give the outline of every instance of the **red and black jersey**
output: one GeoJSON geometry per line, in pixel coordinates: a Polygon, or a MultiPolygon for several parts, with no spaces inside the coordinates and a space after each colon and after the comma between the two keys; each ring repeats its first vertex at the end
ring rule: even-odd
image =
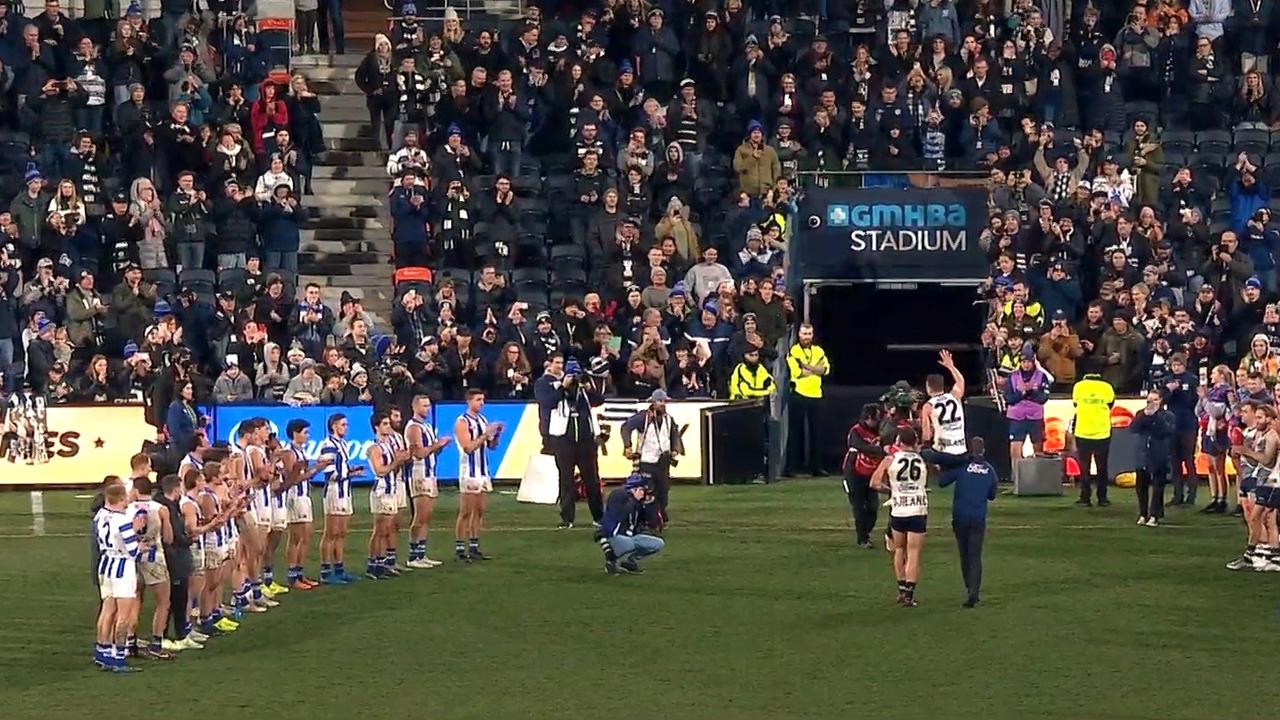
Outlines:
{"type": "Polygon", "coordinates": [[[873,473],[884,456],[880,443],[880,437],[878,429],[868,428],[863,422],[858,422],[851,427],[848,434],[848,447],[843,470],[851,471],[855,474],[868,477],[873,473]]]}

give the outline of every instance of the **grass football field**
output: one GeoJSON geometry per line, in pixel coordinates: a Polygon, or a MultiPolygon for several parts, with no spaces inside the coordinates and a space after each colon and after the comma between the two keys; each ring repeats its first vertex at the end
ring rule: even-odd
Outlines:
{"type": "MultiPolygon", "coordinates": [[[[90,666],[95,595],[89,576],[85,500],[73,492],[45,492],[45,536],[34,537],[28,492],[0,493],[0,718],[11,720],[105,717],[291,718],[594,719],[962,718],[1189,719],[1275,717],[1279,576],[1224,570],[1242,542],[1239,520],[1174,508],[1162,529],[1136,528],[1131,492],[1114,491],[1112,508],[1076,509],[1069,498],[1000,498],[991,508],[982,606],[963,610],[963,590],[949,527],[949,492],[936,490],[917,609],[899,608],[886,552],[853,548],[847,509],[838,479],[739,487],[677,487],[665,553],[650,560],[643,576],[606,577],[589,528],[557,532],[554,507],[518,505],[511,493],[492,495],[484,547],[496,559],[480,565],[416,571],[400,579],[288,594],[279,609],[244,620],[241,630],[164,664],[142,661],[145,672],[127,676],[106,675],[90,666]]],[[[438,502],[430,555],[449,560],[456,495],[447,492],[438,502]]],[[[362,570],[369,515],[362,514],[346,550],[351,570],[362,570]]]]}

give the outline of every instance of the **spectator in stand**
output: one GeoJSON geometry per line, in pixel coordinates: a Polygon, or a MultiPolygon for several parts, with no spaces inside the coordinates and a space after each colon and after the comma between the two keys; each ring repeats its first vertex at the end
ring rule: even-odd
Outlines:
{"type": "Polygon", "coordinates": [[[1058,309],[1052,316],[1051,325],[1048,331],[1038,342],[1037,357],[1047,372],[1054,378],[1050,388],[1052,392],[1059,393],[1068,392],[1075,383],[1077,376],[1077,360],[1084,355],[1080,340],[1071,328],[1066,313],[1058,309]]]}

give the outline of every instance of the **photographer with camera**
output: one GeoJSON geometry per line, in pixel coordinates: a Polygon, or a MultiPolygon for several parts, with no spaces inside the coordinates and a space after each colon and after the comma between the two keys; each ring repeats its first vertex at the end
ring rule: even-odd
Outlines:
{"type": "Polygon", "coordinates": [[[621,438],[624,449],[624,456],[636,462],[639,472],[651,478],[651,488],[657,502],[661,519],[664,525],[670,522],[667,510],[670,486],[670,468],[678,464],[679,456],[684,454],[681,430],[667,410],[668,395],[663,390],[656,390],[649,396],[649,407],[631,416],[621,427],[621,438]],[[633,449],[633,436],[636,432],[641,435],[637,446],[633,449]]]}
{"type": "Polygon", "coordinates": [[[534,382],[534,396],[539,408],[539,430],[543,439],[542,453],[554,455],[559,476],[560,529],[571,529],[575,520],[577,495],[574,480],[574,469],[578,470],[585,488],[589,507],[594,523],[600,525],[603,511],[601,487],[597,464],[598,445],[608,439],[608,426],[600,427],[592,409],[603,404],[604,399],[589,386],[581,381],[577,359],[565,360],[564,354],[557,351],[548,356],[545,373],[534,382]]]}
{"type": "Polygon", "coordinates": [[[632,574],[640,574],[644,571],[638,566],[638,560],[659,553],[664,547],[664,539],[647,531],[657,528],[661,523],[655,498],[648,492],[649,479],[639,472],[628,477],[621,488],[615,489],[609,496],[606,509],[596,537],[604,553],[606,572],[612,575],[617,573],[619,567],[632,574]]]}

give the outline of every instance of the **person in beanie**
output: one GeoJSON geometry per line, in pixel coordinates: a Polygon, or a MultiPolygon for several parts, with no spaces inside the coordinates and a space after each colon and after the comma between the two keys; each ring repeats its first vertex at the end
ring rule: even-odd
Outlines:
{"type": "Polygon", "coordinates": [[[670,486],[670,469],[684,452],[680,428],[666,410],[668,395],[662,390],[656,390],[649,396],[649,407],[631,416],[621,427],[621,437],[624,448],[624,455],[636,462],[640,471],[652,479],[652,487],[662,521],[664,525],[671,522],[667,511],[670,486]],[[638,432],[641,438],[633,450],[633,436],[638,432]]]}
{"type": "Polygon", "coordinates": [[[603,398],[580,380],[580,369],[575,358],[566,363],[564,354],[557,350],[548,355],[545,373],[534,382],[534,394],[539,410],[539,429],[543,439],[543,453],[555,456],[559,479],[560,529],[571,529],[575,520],[577,495],[574,472],[576,468],[584,485],[593,521],[598,525],[601,521],[603,510],[598,468],[597,443],[603,432],[596,419],[592,408],[603,404],[603,398]]]}
{"type": "Polygon", "coordinates": [[[600,529],[595,536],[604,553],[604,563],[606,572],[611,575],[617,574],[619,567],[628,573],[639,574],[643,572],[638,563],[639,560],[662,551],[665,545],[663,538],[646,531],[660,526],[657,502],[648,492],[649,479],[638,472],[628,477],[621,488],[616,489],[609,495],[600,529]]]}
{"type": "Polygon", "coordinates": [[[1044,429],[1044,405],[1048,400],[1050,382],[1044,371],[1037,366],[1034,346],[1025,345],[1018,366],[1008,377],[1004,390],[1004,396],[1007,406],[1006,415],[1009,421],[1010,458],[1015,462],[1023,456],[1024,442],[1029,438],[1037,455],[1043,451],[1044,429]]]}
{"type": "Polygon", "coordinates": [[[753,120],[748,123],[745,141],[737,149],[733,158],[733,168],[738,178],[738,184],[741,189],[752,197],[761,198],[770,190],[781,175],[781,164],[775,150],[765,143],[763,125],[757,120],[753,120]]]}

